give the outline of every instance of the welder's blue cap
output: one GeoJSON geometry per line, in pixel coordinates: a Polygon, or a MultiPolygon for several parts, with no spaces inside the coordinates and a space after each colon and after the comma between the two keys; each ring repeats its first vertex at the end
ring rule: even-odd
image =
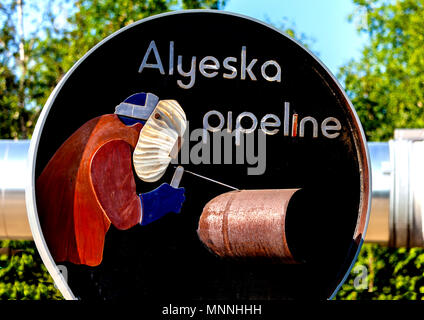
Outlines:
{"type": "Polygon", "coordinates": [[[156,106],[159,100],[157,96],[151,93],[137,93],[132,95],[127,98],[115,108],[115,114],[127,117],[138,119],[147,120],[152,113],[156,106]]]}

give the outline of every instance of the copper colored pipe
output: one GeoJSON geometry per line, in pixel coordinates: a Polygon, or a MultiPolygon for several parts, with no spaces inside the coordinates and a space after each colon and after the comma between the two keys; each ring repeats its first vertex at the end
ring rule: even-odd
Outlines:
{"type": "Polygon", "coordinates": [[[268,190],[240,190],[228,192],[217,196],[206,204],[200,218],[197,232],[200,239],[211,251],[221,257],[242,258],[268,258],[289,264],[296,263],[289,249],[286,237],[285,222],[287,209],[290,199],[298,189],[272,189],[268,190]]]}

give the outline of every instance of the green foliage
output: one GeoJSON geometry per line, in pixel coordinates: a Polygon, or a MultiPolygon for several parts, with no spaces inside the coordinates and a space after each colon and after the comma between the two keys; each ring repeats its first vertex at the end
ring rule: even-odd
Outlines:
{"type": "Polygon", "coordinates": [[[353,300],[424,300],[424,249],[420,248],[407,249],[403,248],[396,249],[384,247],[374,244],[365,244],[362,249],[357,261],[349,277],[338,293],[336,299],[353,300]],[[361,289],[356,289],[354,285],[354,279],[362,274],[354,272],[356,266],[365,266],[367,269],[367,288],[361,289]]]}
{"type": "Polygon", "coordinates": [[[369,44],[362,50],[362,58],[358,61],[352,61],[340,69],[339,78],[345,84],[345,88],[357,111],[369,139],[376,141],[387,140],[393,137],[394,128],[411,128],[424,127],[424,4],[424,0],[398,0],[394,1],[380,0],[353,0],[357,7],[356,13],[350,18],[359,21],[358,31],[369,36],[369,44]]]}
{"type": "Polygon", "coordinates": [[[60,293],[55,287],[53,281],[42,262],[32,241],[0,241],[0,248],[11,248],[11,254],[4,254],[0,255],[0,300],[53,300],[63,299],[60,293]]]}

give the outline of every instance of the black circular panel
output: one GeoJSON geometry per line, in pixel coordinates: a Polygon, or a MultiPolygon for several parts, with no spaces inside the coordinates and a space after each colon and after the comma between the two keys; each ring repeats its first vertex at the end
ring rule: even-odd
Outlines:
{"type": "MultiPolygon", "coordinates": [[[[365,141],[357,118],[345,95],[329,72],[308,52],[294,41],[273,28],[247,18],[225,13],[199,11],[163,15],[141,21],[113,35],[85,56],[65,78],[49,105],[49,110],[43,116],[36,157],[35,178],[39,175],[49,160],[62,143],[85,122],[100,115],[113,113],[116,105],[132,94],[139,92],[152,92],[161,99],[176,99],[186,113],[191,131],[203,127],[204,114],[213,110],[220,112],[225,120],[223,131],[228,128],[228,112],[232,113],[232,126],[234,130],[237,116],[244,112],[253,113],[259,125],[266,114],[278,116],[281,123],[276,134],[266,136],[266,152],[255,144],[255,155],[260,152],[260,158],[245,164],[181,163],[186,169],[242,189],[268,189],[301,188],[290,203],[287,216],[287,242],[299,264],[287,265],[255,261],[232,261],[215,257],[201,244],[196,233],[198,220],[204,206],[211,199],[229,189],[188,174],[184,174],[181,184],[185,189],[186,200],[180,214],[167,216],[145,227],[138,226],[126,231],[119,231],[112,226],[107,233],[103,261],[97,268],[67,263],[69,285],[75,296],[84,299],[158,298],[163,299],[291,299],[308,298],[325,299],[330,297],[348,270],[362,242],[368,208],[369,176],[365,141]],[[207,73],[218,72],[214,77],[205,77],[199,70],[200,61],[207,56],[214,57],[219,63],[218,70],[206,69],[207,73]],[[177,56],[181,56],[182,70],[188,73],[195,58],[195,77],[192,88],[182,88],[178,81],[187,86],[191,77],[180,75],[177,56]],[[338,133],[333,139],[323,135],[323,122],[330,117],[339,120],[340,129],[325,129],[328,135],[338,133]],[[159,55],[163,69],[148,66],[159,62],[152,49],[148,55],[147,66],[139,71],[149,46],[155,46],[159,55]],[[264,174],[250,176],[247,170],[265,164],[264,174]],[[248,68],[253,59],[258,59],[243,80],[243,54],[248,68]],[[173,47],[173,71],[170,75],[170,43],[173,47]],[[297,114],[297,130],[293,135],[293,114],[297,114]],[[300,137],[301,120],[310,117],[303,122],[304,134],[300,137]],[[281,67],[281,80],[277,81],[277,67],[281,67]],[[232,68],[224,66],[224,60],[237,71],[235,76],[232,68]]],[[[174,169],[171,165],[162,179],[153,185],[137,181],[138,192],[145,192],[171,179],[174,169]]],[[[245,117],[241,123],[245,128],[252,125],[251,118],[245,117]]],[[[211,127],[220,124],[215,115],[209,118],[211,127]]],[[[190,149],[200,142],[184,141],[190,149]]],[[[338,125],[335,121],[327,120],[327,125],[338,125]]],[[[254,138],[259,142],[257,130],[254,138]]]]}

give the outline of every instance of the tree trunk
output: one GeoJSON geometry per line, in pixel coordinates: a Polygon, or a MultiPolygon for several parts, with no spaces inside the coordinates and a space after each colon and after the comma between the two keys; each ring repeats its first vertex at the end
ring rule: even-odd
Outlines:
{"type": "Polygon", "coordinates": [[[24,30],[23,7],[23,0],[17,0],[17,7],[18,25],[17,25],[19,41],[19,64],[21,72],[19,83],[18,99],[19,101],[19,120],[23,139],[27,138],[28,132],[23,115],[25,107],[25,80],[27,72],[26,60],[24,42],[24,30]]]}

